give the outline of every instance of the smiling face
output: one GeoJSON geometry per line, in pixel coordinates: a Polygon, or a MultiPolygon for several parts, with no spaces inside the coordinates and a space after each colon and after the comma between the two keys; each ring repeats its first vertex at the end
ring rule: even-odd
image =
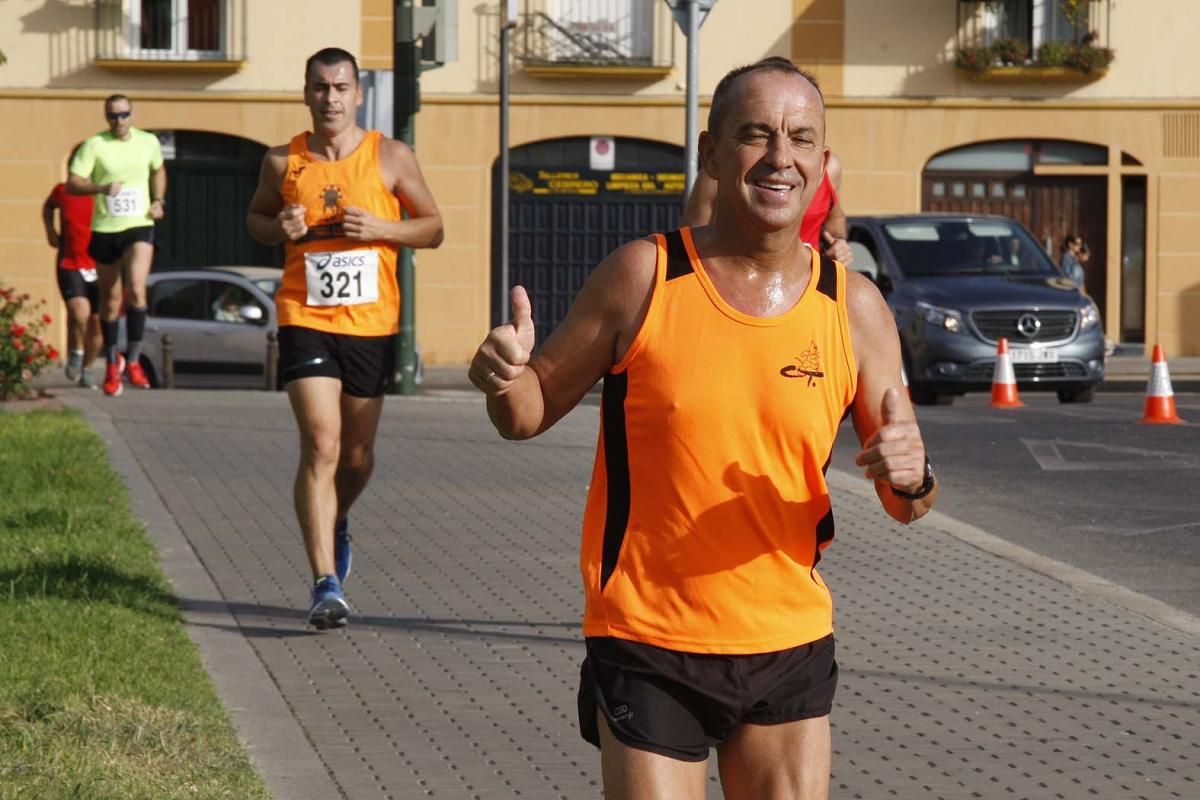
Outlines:
{"type": "Polygon", "coordinates": [[[318,61],[311,64],[306,77],[305,92],[305,102],[312,116],[314,129],[335,135],[355,124],[356,111],[362,100],[361,86],[355,75],[353,64],[343,60],[328,66],[318,61]]]}
{"type": "Polygon", "coordinates": [[[717,131],[705,131],[700,142],[706,172],[718,182],[718,221],[727,213],[742,226],[748,224],[766,232],[797,228],[821,180],[828,156],[825,140],[824,105],[815,87],[801,76],[774,69],[761,69],[738,77],[730,87],[725,114],[717,131]]]}

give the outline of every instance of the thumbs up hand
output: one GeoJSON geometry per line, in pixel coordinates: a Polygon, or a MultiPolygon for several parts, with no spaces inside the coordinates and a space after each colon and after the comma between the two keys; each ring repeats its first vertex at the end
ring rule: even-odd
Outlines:
{"type": "Polygon", "coordinates": [[[866,478],[885,482],[902,491],[913,492],[919,489],[924,481],[925,450],[911,406],[902,400],[901,388],[893,386],[885,391],[882,398],[880,412],[880,425],[864,444],[856,459],[856,464],[863,468],[866,478]]]}
{"type": "Polygon", "coordinates": [[[494,396],[504,393],[523,373],[529,361],[535,342],[535,332],[532,316],[531,303],[525,289],[516,285],[511,292],[512,320],[491,330],[473,358],[468,371],[468,376],[473,384],[487,395],[494,396]]]}

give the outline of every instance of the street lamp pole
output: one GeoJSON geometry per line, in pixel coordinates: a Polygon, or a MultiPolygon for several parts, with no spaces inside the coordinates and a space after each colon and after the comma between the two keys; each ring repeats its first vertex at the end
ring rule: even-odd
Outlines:
{"type": "Polygon", "coordinates": [[[517,23],[516,0],[506,0],[500,21],[499,88],[499,161],[500,201],[500,281],[498,303],[499,321],[506,320],[509,306],[508,297],[511,279],[510,272],[510,163],[509,142],[510,80],[509,67],[511,30],[517,23]]]}
{"type": "Polygon", "coordinates": [[[689,196],[698,174],[697,144],[698,134],[698,107],[699,15],[698,0],[686,0],[687,67],[685,129],[686,185],[685,197],[689,196]]]}
{"type": "MultiPolygon", "coordinates": [[[[414,143],[415,115],[419,108],[420,84],[420,50],[413,28],[413,0],[396,0],[394,8],[394,73],[393,136],[412,147],[414,143]]],[[[396,370],[394,391],[403,395],[416,394],[415,309],[415,270],[413,249],[401,246],[398,255],[398,278],[401,300],[396,370]]]]}

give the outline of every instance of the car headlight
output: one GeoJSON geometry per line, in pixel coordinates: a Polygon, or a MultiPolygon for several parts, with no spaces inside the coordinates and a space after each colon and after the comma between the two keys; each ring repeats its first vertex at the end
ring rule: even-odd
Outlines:
{"type": "Polygon", "coordinates": [[[916,305],[917,312],[926,323],[942,328],[950,333],[958,333],[964,331],[963,320],[960,312],[952,309],[939,307],[926,303],[918,301],[916,305]]]}
{"type": "Polygon", "coordinates": [[[1085,331],[1098,325],[1100,321],[1100,316],[1098,308],[1094,302],[1089,301],[1080,311],[1081,319],[1081,330],[1085,331]]]}

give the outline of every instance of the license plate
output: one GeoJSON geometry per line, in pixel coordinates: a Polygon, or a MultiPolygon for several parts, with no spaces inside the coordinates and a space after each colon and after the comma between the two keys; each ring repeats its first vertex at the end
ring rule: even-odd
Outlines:
{"type": "Polygon", "coordinates": [[[1058,362],[1058,353],[1053,350],[1049,350],[1041,348],[1011,348],[1010,353],[1013,363],[1054,363],[1058,362]]]}

